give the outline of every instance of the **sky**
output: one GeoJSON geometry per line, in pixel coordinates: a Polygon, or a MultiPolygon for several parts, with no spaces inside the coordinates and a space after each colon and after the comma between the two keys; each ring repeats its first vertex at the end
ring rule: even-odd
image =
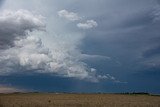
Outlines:
{"type": "Polygon", "coordinates": [[[83,92],[88,93],[97,92],[112,93],[135,92],[146,92],[158,94],[160,93],[160,29],[160,0],[117,0],[119,1],[111,0],[61,0],[29,0],[25,1],[19,0],[0,0],[0,92],[28,91],[51,92],[83,92]]]}

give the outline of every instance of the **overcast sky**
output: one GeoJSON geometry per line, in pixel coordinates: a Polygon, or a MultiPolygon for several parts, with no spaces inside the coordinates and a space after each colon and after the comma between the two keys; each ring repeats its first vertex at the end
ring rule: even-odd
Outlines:
{"type": "Polygon", "coordinates": [[[25,1],[19,0],[0,0],[0,86],[1,90],[7,89],[14,91],[19,90],[38,91],[75,92],[132,92],[134,91],[141,92],[160,93],[160,29],[160,1],[158,0],[111,0],[62,0],[29,0],[25,1]]]}

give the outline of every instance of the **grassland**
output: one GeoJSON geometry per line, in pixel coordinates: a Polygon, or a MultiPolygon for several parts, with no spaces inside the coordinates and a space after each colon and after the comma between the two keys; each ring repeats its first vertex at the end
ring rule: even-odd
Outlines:
{"type": "Polygon", "coordinates": [[[55,94],[47,93],[49,94],[39,93],[28,93],[26,94],[0,94],[0,107],[160,107],[160,98],[159,96],[143,95],[132,95],[114,94],[55,94]]]}

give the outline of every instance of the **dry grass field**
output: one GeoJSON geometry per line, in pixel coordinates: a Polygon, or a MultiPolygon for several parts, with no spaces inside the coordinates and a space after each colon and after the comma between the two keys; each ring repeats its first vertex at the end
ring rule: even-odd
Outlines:
{"type": "Polygon", "coordinates": [[[131,95],[113,94],[53,94],[35,93],[28,93],[26,94],[0,94],[0,107],[160,107],[160,98],[159,96],[141,95],[131,95]]]}

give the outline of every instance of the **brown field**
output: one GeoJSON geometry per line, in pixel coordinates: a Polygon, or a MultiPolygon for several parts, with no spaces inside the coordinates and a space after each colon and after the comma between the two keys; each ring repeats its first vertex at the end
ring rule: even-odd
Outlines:
{"type": "Polygon", "coordinates": [[[27,94],[0,94],[0,107],[160,107],[160,98],[159,96],[143,95],[131,95],[113,94],[53,94],[33,93],[29,93],[27,94]]]}

